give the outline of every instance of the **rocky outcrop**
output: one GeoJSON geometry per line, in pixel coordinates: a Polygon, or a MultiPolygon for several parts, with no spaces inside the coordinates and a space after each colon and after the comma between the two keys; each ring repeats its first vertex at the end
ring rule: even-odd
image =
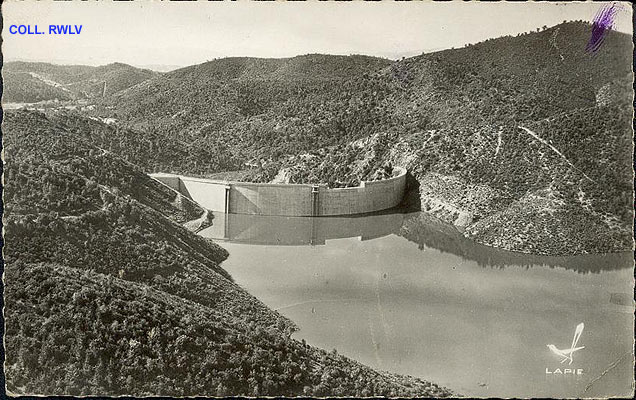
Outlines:
{"type": "Polygon", "coordinates": [[[541,255],[565,255],[590,253],[593,248],[595,253],[607,253],[623,251],[632,247],[631,231],[616,224],[614,220],[585,207],[585,204],[576,204],[565,202],[561,193],[553,188],[542,189],[529,192],[519,200],[507,200],[497,191],[485,185],[469,184],[460,178],[436,173],[429,173],[418,179],[420,204],[423,211],[446,223],[451,224],[465,237],[481,244],[511,251],[541,255]]]}
{"type": "Polygon", "coordinates": [[[283,168],[279,170],[277,174],[269,183],[286,184],[290,183],[291,178],[292,174],[290,168],[283,168]]]}
{"type": "Polygon", "coordinates": [[[421,206],[422,210],[430,213],[438,218],[459,228],[465,228],[474,222],[505,206],[502,196],[495,190],[485,185],[469,184],[457,177],[433,173],[428,173],[418,180],[421,206]]]}
{"type": "Polygon", "coordinates": [[[515,201],[506,208],[470,225],[463,233],[465,237],[486,245],[512,251],[542,255],[560,255],[621,252],[633,247],[632,232],[624,227],[615,225],[611,220],[580,205],[564,202],[550,190],[545,189],[529,193],[515,201]]]}
{"type": "Polygon", "coordinates": [[[632,247],[632,232],[618,225],[610,218],[587,208],[583,205],[564,202],[560,193],[551,188],[529,192],[521,198],[511,202],[501,198],[497,191],[484,185],[469,185],[460,178],[431,173],[419,179],[419,191],[422,210],[444,222],[454,225],[464,237],[477,243],[510,251],[542,255],[565,255],[590,253],[593,248],[595,253],[606,253],[619,252],[632,247]]]}

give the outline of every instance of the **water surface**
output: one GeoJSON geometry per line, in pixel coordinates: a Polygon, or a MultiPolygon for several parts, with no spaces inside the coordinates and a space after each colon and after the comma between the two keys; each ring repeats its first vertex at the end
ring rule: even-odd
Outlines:
{"type": "Polygon", "coordinates": [[[218,239],[231,255],[222,265],[242,287],[295,322],[301,328],[293,336],[328,350],[333,349],[374,368],[428,379],[468,396],[524,397],[589,397],[630,395],[633,372],[633,278],[631,253],[600,256],[552,257],[531,256],[497,250],[469,242],[453,229],[421,213],[389,213],[357,217],[300,218],[215,214],[215,224],[199,234],[218,239]],[[578,345],[586,347],[574,353],[572,364],[560,364],[560,358],[547,348],[548,343],[565,350],[570,347],[575,328],[582,321],[585,327],[578,345]],[[581,375],[546,374],[557,369],[583,370],[581,375]]]}

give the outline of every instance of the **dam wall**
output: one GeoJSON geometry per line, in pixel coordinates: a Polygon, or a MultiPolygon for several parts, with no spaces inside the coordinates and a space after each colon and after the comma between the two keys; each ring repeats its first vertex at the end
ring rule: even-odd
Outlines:
{"type": "Polygon", "coordinates": [[[239,214],[271,215],[290,216],[309,216],[314,215],[312,211],[312,185],[276,184],[247,183],[232,183],[229,202],[229,212],[239,214]]]}
{"type": "Polygon", "coordinates": [[[385,180],[375,181],[362,181],[360,186],[349,188],[337,188],[331,189],[323,186],[319,188],[318,215],[345,215],[366,213],[383,210],[397,206],[401,202],[405,192],[406,176],[406,170],[400,168],[397,176],[385,180]]]}
{"type": "Polygon", "coordinates": [[[223,212],[227,212],[225,207],[226,203],[226,193],[230,187],[229,182],[218,181],[196,178],[187,177],[178,175],[156,173],[158,174],[150,174],[151,177],[196,202],[203,207],[211,211],[223,212]]]}
{"type": "Polygon", "coordinates": [[[325,185],[255,183],[220,181],[167,174],[151,174],[150,176],[193,200],[208,210],[234,214],[270,215],[285,216],[330,216],[360,214],[383,210],[397,206],[403,198],[406,182],[406,169],[397,167],[395,177],[378,181],[362,181],[359,187],[345,188],[329,188],[325,185]]]}

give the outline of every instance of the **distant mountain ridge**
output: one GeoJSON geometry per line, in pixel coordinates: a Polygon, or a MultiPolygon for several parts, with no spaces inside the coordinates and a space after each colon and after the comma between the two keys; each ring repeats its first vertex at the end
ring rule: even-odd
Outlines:
{"type": "Polygon", "coordinates": [[[242,80],[275,79],[321,79],[332,80],[350,77],[363,71],[373,70],[391,65],[392,61],[383,58],[361,55],[342,56],[319,54],[308,54],[287,58],[234,57],[222,58],[204,63],[182,68],[166,73],[166,79],[180,79],[192,77],[222,80],[237,79],[242,80]]]}
{"type": "Polygon", "coordinates": [[[59,65],[40,62],[30,62],[14,61],[3,64],[3,72],[5,84],[3,95],[3,102],[23,102],[27,103],[50,100],[69,100],[93,98],[116,93],[160,74],[150,70],[137,68],[123,63],[113,63],[97,67],[81,65],[59,65]]]}
{"type": "Polygon", "coordinates": [[[278,135],[285,134],[293,141],[299,141],[293,134],[305,135],[297,149],[290,149],[289,155],[319,147],[325,134],[332,136],[327,144],[343,143],[395,126],[402,129],[415,125],[433,128],[452,125],[496,124],[512,120],[536,120],[571,109],[594,106],[596,92],[604,84],[632,73],[629,55],[624,50],[632,43],[628,35],[612,32],[598,55],[587,54],[584,50],[591,28],[589,24],[574,22],[515,37],[502,37],[462,48],[425,54],[395,62],[363,56],[339,56],[311,55],[282,59],[226,58],[176,70],[105,100],[103,115],[146,126],[152,119],[154,127],[199,139],[209,133],[224,136],[230,131],[248,141],[275,129],[280,132],[263,155],[267,158],[284,144],[276,141],[278,135]],[[378,126],[370,125],[369,118],[375,118],[378,126]]]}

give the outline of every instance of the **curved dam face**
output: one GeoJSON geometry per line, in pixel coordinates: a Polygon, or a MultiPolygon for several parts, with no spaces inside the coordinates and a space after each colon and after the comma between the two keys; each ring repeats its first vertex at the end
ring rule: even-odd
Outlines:
{"type": "Polygon", "coordinates": [[[329,188],[325,185],[252,183],[211,180],[170,174],[150,174],[150,176],[193,200],[208,210],[232,214],[273,215],[282,216],[328,216],[362,214],[393,208],[401,202],[404,194],[406,181],[406,172],[405,168],[395,167],[395,177],[378,181],[362,181],[359,187],[341,188],[329,188]]]}

